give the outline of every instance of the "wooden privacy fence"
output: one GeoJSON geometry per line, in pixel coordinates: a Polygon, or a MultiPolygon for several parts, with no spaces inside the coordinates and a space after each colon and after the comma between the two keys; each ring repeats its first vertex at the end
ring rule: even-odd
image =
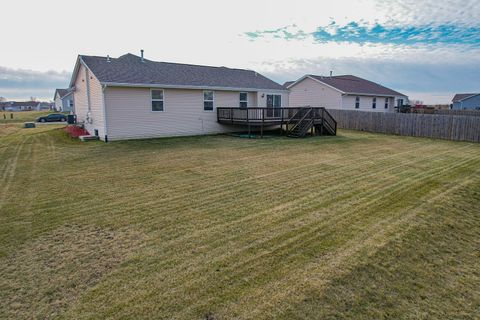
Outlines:
{"type": "Polygon", "coordinates": [[[334,117],[337,122],[339,128],[390,134],[421,137],[437,138],[460,141],[480,142],[480,117],[470,116],[445,115],[433,114],[415,114],[372,112],[349,110],[339,110],[329,109],[330,114],[334,117]]]}

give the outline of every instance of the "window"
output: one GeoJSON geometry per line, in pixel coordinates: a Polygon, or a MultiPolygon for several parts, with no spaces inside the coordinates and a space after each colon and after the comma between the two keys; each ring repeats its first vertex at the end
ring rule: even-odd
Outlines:
{"type": "Polygon", "coordinates": [[[376,99],[378,98],[374,97],[372,100],[372,108],[375,109],[376,107],[376,99]]]}
{"type": "Polygon", "coordinates": [[[397,105],[398,107],[402,107],[403,105],[403,99],[397,99],[397,105]]]}
{"type": "Polygon", "coordinates": [[[248,94],[245,92],[240,92],[239,97],[239,107],[242,108],[247,108],[248,104],[248,94]]]}
{"type": "Polygon", "coordinates": [[[203,92],[204,102],[204,111],[213,111],[214,107],[214,92],[212,91],[205,91],[203,92]]]}
{"type": "Polygon", "coordinates": [[[389,108],[389,98],[385,98],[385,103],[384,108],[387,109],[389,108]]]}
{"type": "Polygon", "coordinates": [[[151,92],[152,107],[152,111],[164,111],[164,91],[161,89],[152,89],[151,92]]]}
{"type": "Polygon", "coordinates": [[[68,100],[68,105],[69,107],[73,107],[73,100],[68,100]]]}
{"type": "Polygon", "coordinates": [[[358,95],[355,99],[355,108],[358,109],[359,109],[360,105],[360,98],[358,95]]]}

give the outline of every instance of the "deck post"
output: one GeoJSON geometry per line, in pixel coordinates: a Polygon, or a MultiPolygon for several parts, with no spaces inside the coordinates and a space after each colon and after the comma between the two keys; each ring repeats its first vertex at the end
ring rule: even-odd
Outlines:
{"type": "Polygon", "coordinates": [[[321,124],[320,133],[321,136],[323,136],[324,120],[324,110],[326,109],[322,108],[321,124]]]}
{"type": "Polygon", "coordinates": [[[230,114],[231,122],[233,125],[233,108],[230,108],[230,114]]]}
{"type": "Polygon", "coordinates": [[[262,117],[261,132],[261,138],[263,138],[263,134],[264,122],[265,118],[264,109],[260,109],[262,110],[262,117]]]}
{"type": "Polygon", "coordinates": [[[248,109],[247,107],[246,114],[246,119],[248,126],[248,137],[251,138],[251,127],[249,119],[249,114],[248,109]]]}
{"type": "Polygon", "coordinates": [[[312,126],[311,129],[311,136],[315,135],[314,134],[314,130],[315,124],[314,125],[315,117],[315,113],[313,108],[312,107],[310,111],[311,113],[312,126]]]}
{"type": "Polygon", "coordinates": [[[282,107],[281,112],[281,128],[280,133],[283,134],[283,130],[284,116],[284,110],[282,107]]]}

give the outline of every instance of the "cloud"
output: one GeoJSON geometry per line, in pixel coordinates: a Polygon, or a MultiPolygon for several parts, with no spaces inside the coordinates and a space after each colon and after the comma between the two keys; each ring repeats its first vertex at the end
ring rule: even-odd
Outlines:
{"type": "Polygon", "coordinates": [[[46,100],[52,99],[55,88],[63,88],[68,86],[71,74],[65,71],[64,72],[50,71],[43,72],[21,69],[15,69],[3,67],[0,66],[0,96],[10,99],[26,99],[32,96],[46,100]]]}
{"type": "Polygon", "coordinates": [[[286,61],[265,62],[262,69],[269,70],[263,73],[281,83],[291,80],[295,80],[305,74],[328,75],[331,69],[335,75],[346,74],[353,74],[381,84],[409,95],[412,99],[420,98],[428,103],[448,103],[453,92],[477,91],[480,86],[480,64],[474,65],[464,62],[450,63],[434,62],[429,63],[410,61],[399,61],[392,59],[351,58],[334,58],[299,59],[290,59],[286,61]]]}
{"type": "Polygon", "coordinates": [[[364,44],[369,43],[393,44],[402,45],[437,45],[460,44],[478,48],[480,47],[480,26],[465,26],[453,24],[444,24],[438,25],[432,24],[428,24],[420,26],[393,26],[383,25],[379,23],[370,24],[363,22],[350,21],[342,26],[333,21],[325,26],[320,26],[313,32],[308,33],[296,27],[296,25],[282,27],[278,29],[249,32],[245,33],[252,41],[267,37],[280,38],[286,40],[308,40],[322,43],[331,42],[343,42],[364,44]]]}

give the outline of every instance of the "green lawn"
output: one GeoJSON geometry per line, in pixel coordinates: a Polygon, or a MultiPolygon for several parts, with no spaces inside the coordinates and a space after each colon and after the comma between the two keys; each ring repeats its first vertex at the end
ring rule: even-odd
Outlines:
{"type": "Polygon", "coordinates": [[[336,137],[245,139],[223,136],[190,137],[107,143],[97,142],[82,143],[71,139],[56,125],[28,129],[3,124],[0,131],[0,319],[87,318],[172,319],[479,319],[480,312],[480,144],[381,135],[341,130],[336,137]]]}

